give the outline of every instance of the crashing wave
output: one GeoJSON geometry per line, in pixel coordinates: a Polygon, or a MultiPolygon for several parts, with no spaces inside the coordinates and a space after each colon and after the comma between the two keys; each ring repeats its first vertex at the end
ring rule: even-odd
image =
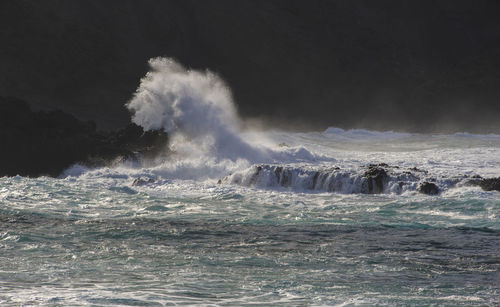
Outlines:
{"type": "Polygon", "coordinates": [[[209,71],[200,71],[187,69],[172,59],[159,57],[151,59],[149,63],[151,69],[141,81],[140,85],[132,99],[126,106],[133,114],[132,121],[146,130],[162,129],[170,135],[170,147],[182,157],[196,157],[202,155],[212,155],[220,159],[227,159],[236,160],[242,158],[250,160],[262,159],[266,157],[266,152],[261,148],[254,146],[241,136],[241,121],[237,114],[230,89],[220,77],[209,71]]]}

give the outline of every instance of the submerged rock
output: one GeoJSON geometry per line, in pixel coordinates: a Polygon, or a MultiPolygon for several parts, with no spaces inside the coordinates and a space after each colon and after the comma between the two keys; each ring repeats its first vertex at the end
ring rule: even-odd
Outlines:
{"type": "Polygon", "coordinates": [[[139,177],[135,179],[132,184],[134,186],[142,186],[147,184],[154,183],[155,181],[155,180],[151,178],[139,177]]]}
{"type": "Polygon", "coordinates": [[[92,122],[84,122],[67,113],[60,111],[32,111],[26,102],[15,98],[5,97],[0,97],[0,142],[2,146],[0,153],[0,176],[13,176],[17,175],[37,177],[42,175],[53,176],[58,176],[63,170],[76,163],[93,166],[105,165],[114,161],[155,155],[167,146],[168,140],[167,134],[162,131],[150,131],[144,132],[142,128],[134,124],[115,132],[104,132],[96,131],[96,125],[92,122]]]}
{"type": "Polygon", "coordinates": [[[418,191],[423,194],[431,195],[435,195],[439,194],[439,187],[434,183],[426,181],[424,181],[418,185],[417,190],[418,191]]]}
{"type": "Polygon", "coordinates": [[[500,191],[500,177],[496,177],[498,178],[492,178],[482,179],[480,180],[479,185],[483,190],[487,191],[491,191],[495,190],[496,191],[500,191]]]}
{"type": "Polygon", "coordinates": [[[428,172],[428,171],[420,169],[416,167],[411,167],[413,168],[409,168],[409,171],[414,172],[419,172],[425,174],[429,173],[428,172]]]}
{"type": "Polygon", "coordinates": [[[483,190],[488,191],[500,191],[500,177],[492,178],[483,178],[478,175],[476,175],[471,177],[471,179],[466,182],[466,184],[474,186],[478,186],[482,188],[483,190]]]}
{"type": "Polygon", "coordinates": [[[500,177],[494,178],[483,178],[480,176],[473,176],[472,179],[467,182],[467,184],[481,187],[483,190],[488,191],[500,191],[500,177]]]}

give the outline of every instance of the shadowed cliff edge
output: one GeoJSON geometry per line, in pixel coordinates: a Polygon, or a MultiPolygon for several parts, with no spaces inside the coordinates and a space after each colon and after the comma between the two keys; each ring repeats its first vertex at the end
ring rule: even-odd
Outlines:
{"type": "Polygon", "coordinates": [[[109,132],[96,131],[95,122],[82,122],[70,114],[60,111],[43,111],[33,112],[25,101],[10,97],[0,97],[0,142],[2,146],[0,153],[0,176],[13,176],[18,175],[34,177],[46,175],[55,177],[72,165],[78,163],[88,166],[98,166],[107,165],[129,159],[139,159],[143,157],[152,157],[161,153],[168,146],[168,137],[166,133],[160,130],[146,132],[140,127],[134,124],[130,124],[121,130],[109,132]]]}

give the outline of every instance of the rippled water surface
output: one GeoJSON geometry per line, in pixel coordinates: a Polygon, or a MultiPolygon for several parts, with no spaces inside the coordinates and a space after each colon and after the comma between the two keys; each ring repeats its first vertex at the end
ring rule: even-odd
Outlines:
{"type": "MultiPolygon", "coordinates": [[[[0,305],[138,305],[155,306],[178,305],[377,305],[500,305],[500,192],[487,192],[473,186],[455,186],[444,189],[438,196],[424,195],[414,191],[373,195],[305,191],[296,187],[271,187],[216,184],[221,175],[250,167],[248,162],[207,161],[197,164],[192,161],[168,162],[148,168],[131,165],[93,170],[74,169],[61,178],[0,178],[0,305]],[[132,184],[139,175],[151,178],[155,181],[138,187],[132,184]]],[[[429,136],[398,134],[373,135],[374,132],[329,130],[322,134],[296,134],[274,133],[267,136],[277,143],[286,142],[284,165],[330,164],[357,170],[373,162],[383,162],[402,167],[419,167],[437,175],[478,174],[484,176],[499,176],[500,162],[499,138],[495,136],[429,136]],[[305,155],[300,146],[311,153],[305,155]]]]}

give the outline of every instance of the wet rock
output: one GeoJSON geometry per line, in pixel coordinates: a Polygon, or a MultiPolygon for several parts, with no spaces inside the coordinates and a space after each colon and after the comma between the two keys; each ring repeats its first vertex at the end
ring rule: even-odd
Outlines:
{"type": "Polygon", "coordinates": [[[397,175],[398,180],[405,181],[419,181],[420,179],[421,178],[417,175],[409,171],[404,171],[398,174],[397,175]]]}
{"type": "Polygon", "coordinates": [[[382,163],[375,165],[369,165],[368,169],[365,172],[363,176],[367,179],[367,186],[365,192],[369,194],[378,194],[383,192],[385,185],[389,178],[387,171],[382,167],[388,167],[388,165],[384,163],[382,163]]]}
{"type": "Polygon", "coordinates": [[[259,175],[262,170],[262,165],[259,165],[255,167],[255,172],[250,179],[249,185],[255,185],[257,182],[259,175]]]}
{"type": "Polygon", "coordinates": [[[134,186],[145,186],[143,185],[154,183],[155,180],[151,178],[141,177],[139,177],[135,179],[132,184],[134,186]]]}
{"type": "Polygon", "coordinates": [[[487,191],[500,191],[500,177],[496,177],[498,178],[492,178],[482,179],[480,180],[478,185],[484,190],[487,191]]]}
{"type": "Polygon", "coordinates": [[[143,128],[134,124],[130,124],[117,132],[111,132],[108,137],[112,145],[122,148],[126,148],[131,151],[137,153],[147,156],[152,156],[156,155],[161,151],[165,151],[168,144],[168,136],[163,130],[148,131],[144,131],[143,128]]]}
{"type": "Polygon", "coordinates": [[[289,169],[279,166],[274,169],[274,171],[278,185],[284,187],[288,187],[291,185],[292,181],[292,173],[289,169]]]}
{"type": "Polygon", "coordinates": [[[313,178],[311,189],[315,189],[317,185],[318,179],[321,173],[318,171],[316,171],[313,178]]]}
{"type": "Polygon", "coordinates": [[[284,187],[290,187],[292,183],[292,171],[288,169],[284,169],[281,175],[280,185],[284,187]]]}
{"type": "Polygon", "coordinates": [[[429,173],[425,170],[423,170],[416,168],[418,167],[412,167],[414,168],[409,168],[410,171],[415,172],[420,172],[425,174],[429,173]]]}
{"type": "Polygon", "coordinates": [[[478,186],[482,188],[483,190],[487,191],[491,191],[495,190],[496,191],[500,191],[500,177],[494,178],[483,178],[478,175],[476,175],[471,177],[472,178],[467,181],[466,180],[466,185],[473,186],[478,186]]]}
{"type": "Polygon", "coordinates": [[[423,194],[432,195],[437,195],[439,192],[439,187],[434,183],[426,181],[424,181],[418,185],[417,190],[418,191],[423,194]]]}
{"type": "Polygon", "coordinates": [[[276,166],[274,172],[277,179],[278,183],[280,182],[281,172],[282,174],[283,168],[280,166],[277,167],[276,166]]]}

